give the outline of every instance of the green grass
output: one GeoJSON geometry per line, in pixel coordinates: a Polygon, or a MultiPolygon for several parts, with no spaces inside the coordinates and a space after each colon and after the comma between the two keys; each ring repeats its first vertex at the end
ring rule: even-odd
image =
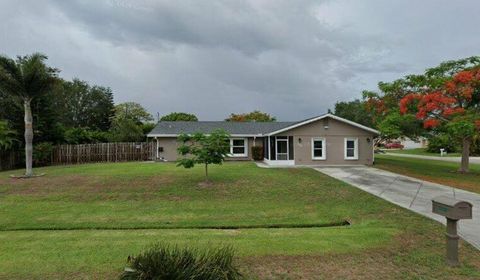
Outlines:
{"type": "Polygon", "coordinates": [[[57,278],[113,279],[119,275],[129,255],[135,255],[151,243],[162,242],[201,247],[223,244],[233,246],[237,252],[237,261],[246,275],[263,279],[330,278],[346,278],[362,275],[366,278],[417,278],[442,277],[471,278],[480,277],[480,254],[469,245],[462,243],[461,252],[464,259],[458,268],[446,268],[442,259],[444,235],[441,225],[393,205],[311,169],[261,169],[250,163],[229,163],[211,168],[212,185],[207,187],[199,185],[203,178],[203,168],[183,169],[171,164],[135,163],[120,163],[40,168],[35,172],[46,172],[47,176],[25,180],[12,179],[7,176],[14,172],[0,172],[0,278],[17,278],[34,279],[57,278]],[[239,229],[194,229],[195,227],[242,226],[264,226],[280,224],[291,226],[338,223],[345,220],[351,221],[351,226],[313,228],[239,229]]]}
{"type": "Polygon", "coordinates": [[[459,163],[434,160],[428,160],[411,158],[382,155],[375,155],[375,167],[410,176],[429,181],[475,192],[480,193],[480,165],[476,164],[470,164],[471,173],[465,174],[456,172],[459,167],[459,163]]]}
{"type": "MultiPolygon", "coordinates": [[[[431,156],[435,156],[440,157],[440,152],[436,153],[429,152],[424,148],[417,148],[413,149],[398,149],[390,150],[388,149],[384,150],[385,152],[390,153],[401,154],[414,155],[431,156]]],[[[462,155],[459,153],[449,153],[445,156],[450,157],[459,157],[462,155]]]]}

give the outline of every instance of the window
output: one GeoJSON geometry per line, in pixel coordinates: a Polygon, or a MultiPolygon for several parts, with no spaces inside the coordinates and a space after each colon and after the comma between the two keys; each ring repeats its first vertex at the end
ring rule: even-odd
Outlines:
{"type": "Polygon", "coordinates": [[[234,139],[230,139],[230,156],[233,157],[246,157],[248,156],[247,139],[241,138],[238,138],[234,139]]]}
{"type": "Polygon", "coordinates": [[[315,160],[325,160],[326,158],[326,143],[325,138],[312,138],[312,159],[315,160]]]}
{"type": "Polygon", "coordinates": [[[348,160],[358,160],[358,138],[345,138],[345,159],[348,160]]]}

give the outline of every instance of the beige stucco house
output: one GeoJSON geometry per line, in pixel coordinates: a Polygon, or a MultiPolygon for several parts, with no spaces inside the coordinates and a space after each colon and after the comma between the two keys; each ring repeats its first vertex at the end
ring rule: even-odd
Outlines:
{"type": "Polygon", "coordinates": [[[218,129],[223,129],[231,135],[229,160],[252,160],[251,147],[256,146],[263,147],[265,164],[273,165],[372,165],[374,160],[374,153],[373,140],[380,133],[376,130],[331,114],[327,114],[296,122],[232,122],[220,121],[180,122],[160,121],[147,137],[153,138],[157,145],[157,160],[174,161],[178,158],[177,149],[178,145],[177,136],[183,133],[188,134],[198,132],[208,133],[218,129]]]}

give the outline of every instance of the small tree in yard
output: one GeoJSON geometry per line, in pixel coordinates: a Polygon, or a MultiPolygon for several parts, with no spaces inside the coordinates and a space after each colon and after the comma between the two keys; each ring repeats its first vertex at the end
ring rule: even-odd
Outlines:
{"type": "Polygon", "coordinates": [[[417,119],[423,120],[425,129],[434,129],[440,126],[445,126],[447,132],[462,144],[462,158],[459,172],[469,172],[469,162],[470,146],[475,135],[479,133],[480,129],[480,68],[474,68],[456,73],[453,77],[445,82],[443,87],[430,91],[418,93],[411,93],[405,96],[400,102],[400,112],[404,114],[410,112],[416,113],[417,119]]]}
{"type": "Polygon", "coordinates": [[[208,182],[208,164],[222,164],[226,156],[229,154],[230,150],[229,139],[230,135],[222,130],[216,130],[210,134],[196,133],[192,135],[181,134],[178,139],[182,144],[177,149],[179,154],[184,157],[178,161],[177,166],[182,166],[186,168],[191,168],[195,166],[195,164],[203,164],[205,167],[205,172],[206,182],[208,182]]]}

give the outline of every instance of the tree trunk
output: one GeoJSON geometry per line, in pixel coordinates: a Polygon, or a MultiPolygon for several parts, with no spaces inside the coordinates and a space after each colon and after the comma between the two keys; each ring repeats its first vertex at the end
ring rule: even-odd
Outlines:
{"type": "Polygon", "coordinates": [[[206,181],[208,182],[209,181],[208,176],[208,164],[205,164],[205,171],[206,181]]]}
{"type": "Polygon", "coordinates": [[[32,141],[33,143],[33,127],[32,125],[33,121],[31,109],[31,100],[29,99],[25,99],[24,102],[24,108],[25,114],[24,118],[25,126],[25,148],[26,166],[26,170],[25,175],[28,177],[33,176],[32,164],[33,146],[32,141]]]}
{"type": "Polygon", "coordinates": [[[458,171],[462,173],[466,173],[469,172],[469,159],[470,151],[471,139],[469,138],[464,138],[462,142],[462,150],[461,165],[458,171]]]}

